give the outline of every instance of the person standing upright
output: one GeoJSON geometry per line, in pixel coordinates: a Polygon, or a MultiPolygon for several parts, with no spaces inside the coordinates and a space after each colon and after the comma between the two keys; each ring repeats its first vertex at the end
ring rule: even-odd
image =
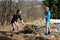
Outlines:
{"type": "Polygon", "coordinates": [[[45,10],[45,15],[46,27],[46,31],[45,35],[51,34],[50,33],[50,27],[49,23],[50,25],[50,20],[51,14],[49,10],[49,7],[46,7],[45,10]]]}

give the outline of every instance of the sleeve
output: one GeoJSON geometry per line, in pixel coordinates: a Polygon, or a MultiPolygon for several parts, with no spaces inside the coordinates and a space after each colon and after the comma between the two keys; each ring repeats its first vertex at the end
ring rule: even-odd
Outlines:
{"type": "Polygon", "coordinates": [[[48,17],[50,17],[50,10],[48,13],[48,17]]]}
{"type": "Polygon", "coordinates": [[[24,24],[23,20],[22,19],[21,15],[18,16],[23,24],[24,24]]]}
{"type": "Polygon", "coordinates": [[[50,12],[49,10],[46,14],[46,17],[49,17],[50,16],[50,12]]]}
{"type": "Polygon", "coordinates": [[[18,15],[18,19],[19,17],[21,21],[22,19],[21,15],[18,15]]]}

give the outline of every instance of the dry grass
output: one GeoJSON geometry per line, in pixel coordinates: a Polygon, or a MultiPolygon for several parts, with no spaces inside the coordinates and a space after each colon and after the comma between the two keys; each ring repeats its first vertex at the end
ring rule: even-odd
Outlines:
{"type": "MultiPolygon", "coordinates": [[[[60,40],[60,38],[59,33],[53,33],[53,31],[50,35],[46,36],[44,35],[45,31],[43,28],[42,26],[42,30],[38,31],[37,34],[31,33],[29,34],[28,32],[27,34],[21,33],[19,35],[15,34],[14,35],[13,37],[10,36],[11,32],[11,26],[10,25],[8,26],[4,26],[0,27],[0,40],[60,40]]],[[[30,24],[28,25],[27,26],[27,27],[32,29],[36,26],[34,24],[33,28],[30,28],[33,26],[30,24]]],[[[37,21],[37,23],[38,23],[38,22],[37,21]]]]}

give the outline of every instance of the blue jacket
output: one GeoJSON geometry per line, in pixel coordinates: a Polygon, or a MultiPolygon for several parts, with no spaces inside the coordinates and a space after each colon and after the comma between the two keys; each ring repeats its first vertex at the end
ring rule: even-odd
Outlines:
{"type": "Polygon", "coordinates": [[[46,22],[50,22],[50,18],[51,14],[50,11],[48,11],[45,13],[46,15],[45,14],[46,18],[46,22]]]}

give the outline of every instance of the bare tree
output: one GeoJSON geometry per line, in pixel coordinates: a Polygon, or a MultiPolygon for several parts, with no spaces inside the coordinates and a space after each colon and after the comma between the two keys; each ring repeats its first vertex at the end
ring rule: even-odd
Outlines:
{"type": "Polygon", "coordinates": [[[9,0],[4,0],[0,2],[0,22],[2,22],[2,24],[6,24],[5,23],[9,24],[11,21],[13,15],[16,11],[17,9],[21,9],[22,11],[22,16],[24,20],[29,21],[38,19],[42,17],[43,14],[44,16],[42,6],[38,4],[37,0],[33,1],[30,1],[18,0],[18,2],[14,1],[16,0],[12,1],[12,0],[7,1],[9,0]]]}

